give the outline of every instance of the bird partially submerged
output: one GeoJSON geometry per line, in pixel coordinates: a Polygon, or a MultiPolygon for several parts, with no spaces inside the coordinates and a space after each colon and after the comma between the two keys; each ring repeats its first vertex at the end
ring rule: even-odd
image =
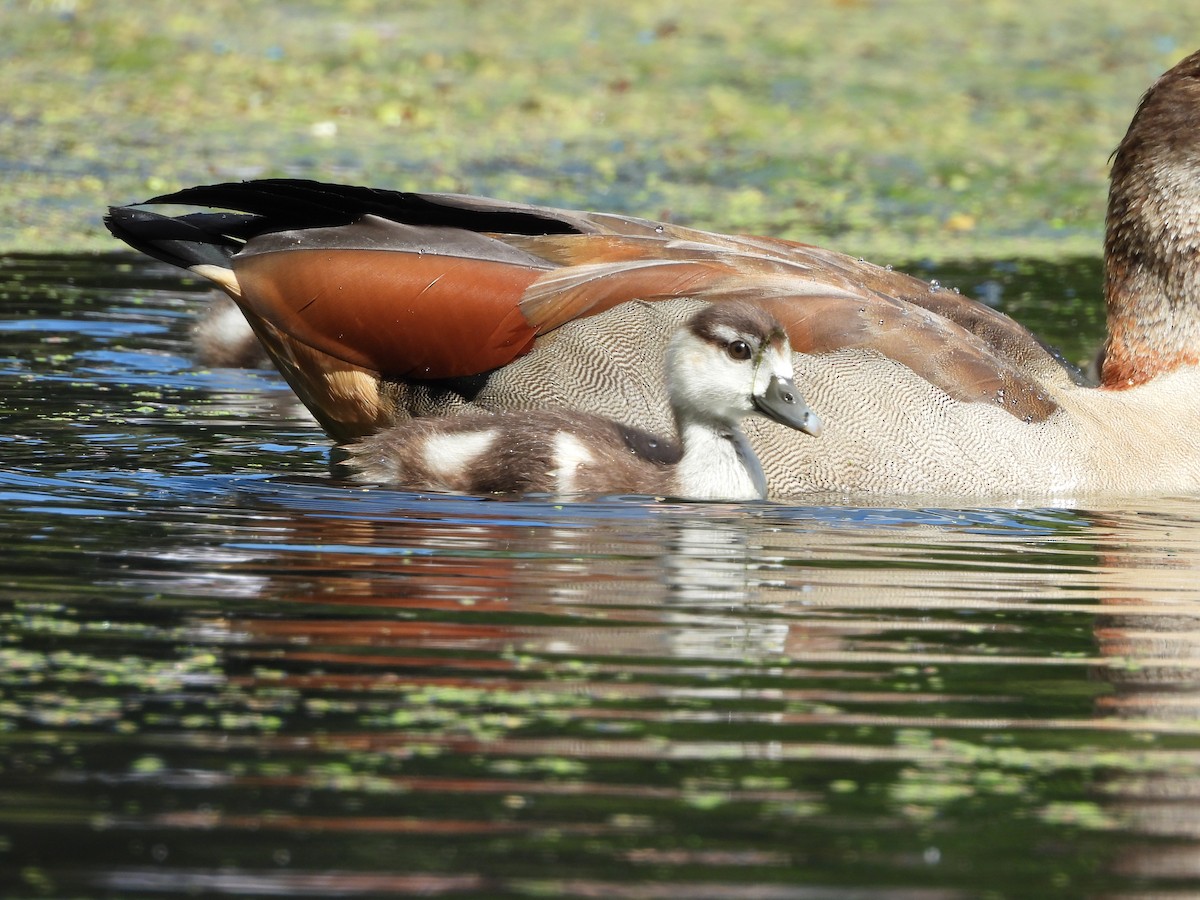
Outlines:
{"type": "Polygon", "coordinates": [[[666,385],[679,439],[656,436],[601,416],[560,409],[415,419],[385,429],[348,446],[342,466],[360,480],[415,488],[479,493],[644,494],[711,500],[763,499],[768,489],[762,468],[739,425],[744,418],[757,415],[813,436],[820,434],[821,421],[806,405],[793,384],[792,352],[783,328],[771,315],[751,303],[733,302],[705,307],[677,330],[668,347],[665,364],[666,385]]]}

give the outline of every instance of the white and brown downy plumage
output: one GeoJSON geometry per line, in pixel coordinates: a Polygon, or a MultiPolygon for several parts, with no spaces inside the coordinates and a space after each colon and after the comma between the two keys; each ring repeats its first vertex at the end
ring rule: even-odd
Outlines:
{"type": "Polygon", "coordinates": [[[781,325],[766,310],[745,302],[709,305],[677,330],[667,349],[664,374],[679,441],[657,437],[607,418],[566,410],[515,411],[411,420],[378,432],[347,447],[342,466],[358,480],[418,488],[476,493],[649,494],[709,500],[763,499],[768,489],[760,464],[738,423],[755,414],[815,436],[821,429],[820,419],[807,408],[794,386],[791,348],[781,325]]]}
{"type": "Polygon", "coordinates": [[[1200,127],[1200,52],[1176,65],[1148,90],[1114,159],[1105,250],[1109,334],[1100,383],[1092,386],[1016,321],[953,292],[837,253],[779,239],[721,235],[621,216],[530,207],[473,197],[403,193],[282,179],[192,188],[149,201],[233,210],[168,217],[136,206],[113,209],[107,222],[114,234],[148,254],[208,277],[234,298],[285,377],[334,439],[347,442],[415,416],[554,407],[576,409],[663,434],[671,428],[671,409],[657,372],[669,335],[696,310],[696,302],[747,301],[769,311],[785,326],[795,352],[796,384],[827,425],[820,441],[791,430],[745,425],[775,496],[827,490],[852,493],[1028,496],[1200,491],[1200,127]]]}

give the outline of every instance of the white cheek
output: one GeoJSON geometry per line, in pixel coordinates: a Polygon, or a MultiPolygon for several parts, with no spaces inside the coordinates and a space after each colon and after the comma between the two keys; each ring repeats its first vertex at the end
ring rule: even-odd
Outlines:
{"type": "Polygon", "coordinates": [[[737,421],[753,408],[753,399],[756,377],[756,372],[752,360],[733,360],[724,355],[707,369],[701,379],[703,394],[700,401],[701,408],[705,408],[731,423],[737,421]]]}

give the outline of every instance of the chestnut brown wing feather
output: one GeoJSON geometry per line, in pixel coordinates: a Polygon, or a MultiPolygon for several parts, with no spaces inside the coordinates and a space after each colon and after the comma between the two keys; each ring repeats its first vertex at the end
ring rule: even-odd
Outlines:
{"type": "Polygon", "coordinates": [[[996,355],[1000,367],[1012,366],[1032,378],[1084,383],[1084,376],[1025,327],[1001,313],[950,290],[941,290],[920,279],[816,246],[778,238],[714,234],[678,226],[606,214],[590,214],[586,219],[596,233],[508,237],[509,243],[564,267],[544,275],[530,290],[522,304],[526,317],[542,331],[576,317],[598,313],[628,299],[661,299],[671,296],[693,296],[709,300],[785,296],[802,305],[814,297],[855,299],[892,298],[930,312],[965,329],[996,355]],[[629,263],[623,272],[618,263],[629,263]]]}
{"type": "Polygon", "coordinates": [[[787,297],[764,299],[763,304],[785,325],[794,351],[818,356],[846,349],[872,350],[909,368],[956,400],[997,404],[1011,414],[1028,421],[1042,421],[1057,409],[1042,381],[996,353],[992,346],[959,324],[921,308],[888,296],[876,295],[849,301],[842,297],[804,297],[799,302],[787,297]]]}
{"type": "Polygon", "coordinates": [[[453,228],[416,227],[368,216],[352,225],[266,234],[252,240],[232,259],[244,309],[308,346],[336,358],[396,378],[438,379],[473,374],[507,364],[531,347],[535,333],[517,308],[525,289],[552,265],[486,235],[453,228]]]}
{"type": "Polygon", "coordinates": [[[360,250],[300,250],[255,255],[236,262],[235,269],[247,309],[303,343],[350,363],[398,378],[436,379],[475,374],[506,364],[531,348],[535,333],[520,313],[518,300],[540,271],[488,261],[440,257],[400,251],[360,250]]]}

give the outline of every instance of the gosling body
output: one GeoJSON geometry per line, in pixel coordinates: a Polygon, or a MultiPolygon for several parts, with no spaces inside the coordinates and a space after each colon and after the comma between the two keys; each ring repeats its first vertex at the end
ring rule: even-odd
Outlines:
{"type": "Polygon", "coordinates": [[[679,329],[667,348],[664,375],[678,437],[660,437],[602,416],[561,409],[417,419],[381,431],[345,448],[338,465],[356,480],[421,489],[475,493],[642,494],[711,500],[764,499],[769,489],[759,461],[739,423],[752,415],[816,436],[822,425],[794,388],[791,347],[779,322],[756,306],[742,303],[708,306],[679,329]]]}

